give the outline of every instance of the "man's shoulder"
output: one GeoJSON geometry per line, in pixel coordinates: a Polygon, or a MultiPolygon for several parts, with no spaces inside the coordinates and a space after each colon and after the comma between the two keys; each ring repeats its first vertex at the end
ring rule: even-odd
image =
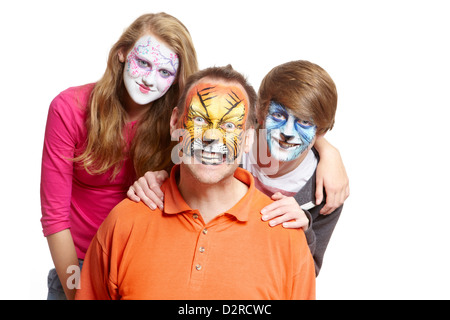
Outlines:
{"type": "Polygon", "coordinates": [[[112,209],[112,210],[100,227],[99,232],[102,233],[119,232],[123,232],[127,233],[139,226],[145,225],[155,214],[158,214],[159,210],[152,211],[150,208],[141,201],[139,202],[135,202],[127,198],[123,200],[112,209]]]}
{"type": "Polygon", "coordinates": [[[253,201],[259,206],[257,207],[261,207],[261,209],[269,204],[275,202],[271,198],[255,187],[254,195],[253,196],[253,201]]]}
{"type": "MultiPolygon", "coordinates": [[[[108,217],[113,217],[114,219],[129,220],[140,219],[138,218],[146,217],[148,214],[153,212],[144,202],[140,201],[141,202],[136,202],[126,198],[120,202],[113,208],[108,217]]],[[[159,210],[154,210],[157,211],[159,210]]]]}

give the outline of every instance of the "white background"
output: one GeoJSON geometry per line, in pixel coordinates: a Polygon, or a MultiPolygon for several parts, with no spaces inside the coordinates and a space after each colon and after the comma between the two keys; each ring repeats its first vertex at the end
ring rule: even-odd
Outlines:
{"type": "Polygon", "coordinates": [[[321,65],[334,79],[340,94],[335,128],[326,136],[341,151],[351,183],[351,192],[326,254],[323,268],[317,280],[317,299],[450,299],[449,225],[450,220],[449,199],[448,139],[450,76],[449,23],[447,1],[284,1],[248,0],[206,1],[163,0],[127,1],[30,1],[1,1],[0,8],[1,56],[0,99],[2,119],[1,129],[0,252],[0,299],[46,299],[46,275],[52,264],[46,241],[41,232],[39,190],[41,157],[44,131],[49,102],[66,87],[97,81],[103,74],[109,49],[128,25],[142,13],[165,11],[180,19],[189,29],[196,47],[201,68],[231,63],[234,68],[248,76],[251,83],[258,89],[262,77],[274,66],[291,60],[306,59],[321,65]]]}

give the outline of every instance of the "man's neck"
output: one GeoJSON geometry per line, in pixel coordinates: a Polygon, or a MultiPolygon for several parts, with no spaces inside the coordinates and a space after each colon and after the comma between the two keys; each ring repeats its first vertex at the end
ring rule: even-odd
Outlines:
{"type": "Polygon", "coordinates": [[[248,186],[237,179],[233,176],[227,178],[216,184],[204,184],[197,181],[191,176],[183,173],[181,170],[178,185],[179,190],[183,198],[192,209],[198,209],[205,223],[206,224],[217,216],[225,212],[230,209],[244,197],[248,190],[248,186]]]}

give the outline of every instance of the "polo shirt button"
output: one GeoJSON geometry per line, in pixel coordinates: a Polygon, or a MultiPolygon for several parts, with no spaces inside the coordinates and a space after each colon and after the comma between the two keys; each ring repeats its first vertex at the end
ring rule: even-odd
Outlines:
{"type": "Polygon", "coordinates": [[[193,218],[196,219],[198,219],[198,214],[193,214],[193,218]]]}
{"type": "Polygon", "coordinates": [[[199,249],[200,253],[202,253],[206,250],[205,249],[204,247],[200,247],[199,249]]]}
{"type": "Polygon", "coordinates": [[[202,232],[204,232],[202,233],[206,235],[208,231],[206,228],[205,229],[204,228],[202,232]]]}
{"type": "Polygon", "coordinates": [[[200,271],[202,267],[200,264],[197,264],[195,267],[197,271],[200,271]]]}

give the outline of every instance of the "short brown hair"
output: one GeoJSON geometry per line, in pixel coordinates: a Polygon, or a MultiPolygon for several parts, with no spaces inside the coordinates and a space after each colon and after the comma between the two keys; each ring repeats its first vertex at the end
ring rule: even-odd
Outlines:
{"type": "Polygon", "coordinates": [[[332,129],[334,122],[337,105],[337,92],[335,84],[327,72],[319,66],[308,61],[299,60],[289,62],[278,66],[272,69],[264,78],[260,86],[257,115],[258,122],[262,123],[267,115],[270,101],[274,101],[284,106],[292,111],[297,117],[307,121],[312,121],[317,127],[317,134],[323,134],[332,129]]]}
{"type": "Polygon", "coordinates": [[[202,79],[207,78],[214,80],[220,80],[231,83],[238,83],[243,87],[249,99],[249,107],[246,124],[247,128],[256,124],[256,109],[257,95],[255,90],[253,87],[242,74],[233,69],[231,65],[228,65],[224,67],[212,67],[204,69],[195,73],[188,78],[183,92],[178,102],[178,111],[180,115],[183,114],[186,97],[192,86],[202,79]]]}

